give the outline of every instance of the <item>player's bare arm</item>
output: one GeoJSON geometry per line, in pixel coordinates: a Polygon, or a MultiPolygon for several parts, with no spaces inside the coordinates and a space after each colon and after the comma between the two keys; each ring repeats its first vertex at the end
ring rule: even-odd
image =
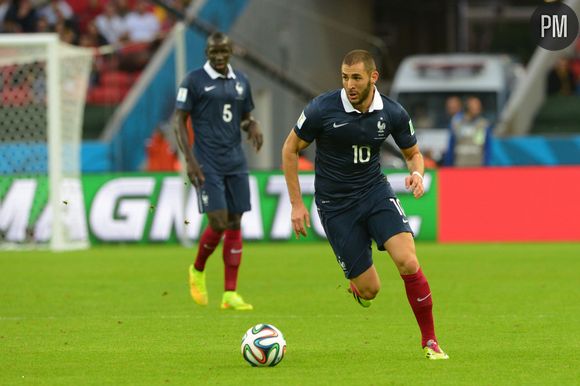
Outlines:
{"type": "Polygon", "coordinates": [[[424,171],[424,160],[417,144],[413,145],[415,146],[401,150],[406,161],[408,169],[411,174],[405,178],[405,187],[412,192],[415,198],[420,198],[424,193],[423,179],[424,171]]]}
{"type": "Polygon", "coordinates": [[[252,117],[250,113],[247,113],[242,117],[242,121],[240,126],[243,131],[247,132],[247,138],[252,144],[258,153],[261,148],[263,144],[263,135],[259,126],[258,122],[252,117]]]}
{"type": "Polygon", "coordinates": [[[205,182],[205,177],[195,157],[188,144],[188,135],[187,122],[189,114],[188,112],[177,109],[175,115],[175,127],[177,142],[179,147],[185,158],[187,167],[187,174],[190,181],[195,187],[199,187],[205,182]]]}
{"type": "Polygon", "coordinates": [[[282,151],[282,157],[283,169],[288,190],[292,207],[291,218],[293,229],[297,239],[300,235],[307,236],[306,227],[310,228],[310,215],[303,202],[298,177],[298,164],[299,152],[311,144],[303,140],[298,137],[292,129],[285,142],[282,151]]]}

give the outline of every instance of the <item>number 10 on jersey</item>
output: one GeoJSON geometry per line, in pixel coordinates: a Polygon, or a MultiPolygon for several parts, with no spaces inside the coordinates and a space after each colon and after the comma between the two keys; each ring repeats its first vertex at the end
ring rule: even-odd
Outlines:
{"type": "Polygon", "coordinates": [[[352,145],[352,146],[354,153],[354,161],[353,159],[354,164],[360,163],[364,163],[369,162],[371,154],[371,151],[370,146],[366,146],[352,145]]]}

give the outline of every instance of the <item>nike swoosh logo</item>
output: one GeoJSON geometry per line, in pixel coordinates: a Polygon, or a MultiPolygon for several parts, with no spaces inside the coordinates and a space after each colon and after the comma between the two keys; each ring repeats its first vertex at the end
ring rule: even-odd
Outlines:
{"type": "Polygon", "coordinates": [[[206,249],[211,250],[209,249],[213,249],[215,248],[207,244],[203,244],[203,247],[206,249]]]}
{"type": "Polygon", "coordinates": [[[417,298],[417,301],[420,302],[424,301],[425,300],[431,296],[431,293],[429,293],[429,294],[422,298],[417,298]]]}
{"type": "Polygon", "coordinates": [[[215,84],[214,86],[210,86],[204,87],[205,92],[207,92],[213,90],[215,88],[216,88],[215,84]]]}
{"type": "Polygon", "coordinates": [[[346,125],[350,123],[351,122],[347,122],[339,124],[338,125],[335,121],[335,123],[333,123],[333,127],[336,128],[338,128],[346,125]]]}
{"type": "Polygon", "coordinates": [[[242,249],[232,249],[229,251],[233,254],[238,254],[242,252],[242,249]]]}

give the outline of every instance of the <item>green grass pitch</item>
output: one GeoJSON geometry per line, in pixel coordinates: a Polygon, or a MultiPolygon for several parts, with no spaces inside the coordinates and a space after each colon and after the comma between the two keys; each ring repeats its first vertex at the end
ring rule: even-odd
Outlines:
{"type": "Polygon", "coordinates": [[[220,249],[208,262],[209,307],[201,308],[190,299],[187,286],[187,268],[195,252],[176,246],[106,246],[85,251],[56,254],[45,252],[0,252],[0,385],[441,385],[580,385],[580,244],[519,244],[445,245],[418,243],[418,254],[433,291],[435,318],[439,340],[452,359],[445,361],[428,361],[422,357],[418,329],[405,296],[403,284],[386,253],[373,252],[382,281],[382,290],[370,310],[359,307],[346,292],[346,283],[327,243],[287,244],[246,243],[238,290],[255,308],[253,312],[240,313],[219,310],[223,281],[223,266],[220,249]],[[275,324],[285,335],[288,347],[285,359],[275,368],[252,368],[242,360],[239,347],[242,335],[250,326],[263,322],[275,324]]]}

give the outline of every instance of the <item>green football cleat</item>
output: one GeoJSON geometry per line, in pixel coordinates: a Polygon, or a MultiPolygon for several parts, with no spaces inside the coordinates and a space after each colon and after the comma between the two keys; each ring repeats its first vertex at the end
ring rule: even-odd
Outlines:
{"type": "Polygon", "coordinates": [[[208,298],[206,286],[205,281],[205,272],[201,272],[196,270],[192,264],[189,268],[189,278],[190,292],[193,299],[198,305],[206,306],[208,303],[208,298]]]}
{"type": "Polygon", "coordinates": [[[237,292],[233,291],[226,291],[223,295],[221,306],[221,309],[226,310],[246,311],[253,310],[253,305],[246,303],[243,299],[237,292]]]}
{"type": "Polygon", "coordinates": [[[372,304],[372,300],[365,299],[361,297],[360,296],[357,289],[356,288],[352,282],[350,282],[350,288],[346,290],[351,294],[353,295],[353,297],[358,304],[365,308],[369,308],[372,304]]]}
{"type": "Polygon", "coordinates": [[[425,357],[428,359],[432,360],[449,359],[449,357],[439,346],[437,342],[433,340],[429,340],[424,348],[425,357]]]}

